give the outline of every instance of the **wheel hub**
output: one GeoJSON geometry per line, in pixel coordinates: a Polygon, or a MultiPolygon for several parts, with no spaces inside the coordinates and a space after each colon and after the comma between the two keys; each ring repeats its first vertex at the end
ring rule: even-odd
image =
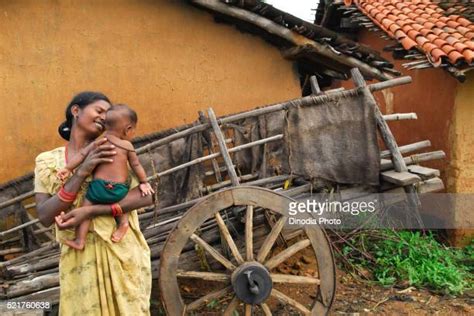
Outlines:
{"type": "Polygon", "coordinates": [[[271,292],[273,284],[268,270],[261,264],[257,262],[246,262],[238,267],[232,274],[231,282],[235,293],[240,300],[247,304],[259,304],[263,302],[267,299],[271,292]]]}

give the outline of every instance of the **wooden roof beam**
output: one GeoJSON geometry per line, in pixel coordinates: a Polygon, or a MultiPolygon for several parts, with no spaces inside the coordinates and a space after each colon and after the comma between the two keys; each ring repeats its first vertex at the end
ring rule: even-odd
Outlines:
{"type": "Polygon", "coordinates": [[[355,58],[338,53],[331,49],[326,45],[321,44],[298,34],[286,28],[256,14],[240,8],[227,5],[217,0],[191,0],[192,3],[204,8],[229,16],[233,17],[238,19],[255,25],[271,34],[276,35],[292,43],[297,46],[301,46],[305,45],[313,47],[314,51],[323,56],[331,59],[350,68],[359,68],[362,74],[383,81],[393,78],[395,77],[390,74],[385,73],[355,58]]]}

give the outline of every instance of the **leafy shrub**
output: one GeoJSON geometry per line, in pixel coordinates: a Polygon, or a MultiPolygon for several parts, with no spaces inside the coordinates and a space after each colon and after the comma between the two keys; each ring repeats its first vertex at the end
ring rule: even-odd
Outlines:
{"type": "Polygon", "coordinates": [[[365,268],[371,271],[376,280],[384,285],[393,285],[400,281],[407,280],[409,284],[418,287],[427,287],[433,290],[445,293],[457,294],[473,287],[472,263],[474,259],[474,249],[473,245],[460,249],[449,248],[437,242],[432,234],[423,235],[418,232],[404,231],[397,232],[393,231],[386,231],[376,233],[376,238],[371,237],[369,233],[356,235],[342,250],[342,254],[348,258],[352,265],[365,268]]]}

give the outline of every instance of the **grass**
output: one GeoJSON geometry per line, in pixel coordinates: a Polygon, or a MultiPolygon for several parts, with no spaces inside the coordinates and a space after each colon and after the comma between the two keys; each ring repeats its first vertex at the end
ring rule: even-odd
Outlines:
{"type": "Polygon", "coordinates": [[[474,279],[473,274],[474,248],[473,244],[463,249],[456,249],[447,247],[438,242],[431,233],[424,235],[418,232],[404,231],[388,231],[378,232],[374,238],[370,233],[360,233],[350,239],[342,249],[342,254],[355,270],[368,270],[381,285],[389,286],[408,281],[409,285],[421,288],[425,287],[435,291],[447,294],[461,294],[465,291],[473,288],[474,279]]]}

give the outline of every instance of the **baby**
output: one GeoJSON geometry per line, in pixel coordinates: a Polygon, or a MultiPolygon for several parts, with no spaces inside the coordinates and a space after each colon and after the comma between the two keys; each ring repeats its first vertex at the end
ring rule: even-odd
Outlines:
{"type": "MultiPolygon", "coordinates": [[[[116,147],[116,154],[113,158],[113,162],[99,164],[94,171],[93,179],[89,185],[84,201],[83,205],[102,204],[111,204],[114,217],[118,217],[118,227],[110,239],[114,242],[119,242],[124,236],[128,229],[128,214],[122,214],[119,206],[115,204],[124,198],[127,194],[129,190],[128,175],[129,175],[127,161],[140,182],[139,188],[143,195],[148,195],[154,193],[153,189],[147,181],[146,173],[140,163],[137,155],[131,142],[136,128],[137,120],[137,113],[126,105],[114,105],[106,112],[105,131],[103,135],[107,141],[116,147]]],[[[81,164],[86,156],[94,147],[94,143],[90,143],[80,154],[74,156],[67,162],[66,167],[58,172],[58,177],[65,179],[76,168],[81,164]]],[[[75,249],[81,250],[84,248],[86,235],[89,229],[90,224],[90,220],[86,220],[76,227],[76,238],[73,240],[63,240],[65,244],[75,249]]]]}

